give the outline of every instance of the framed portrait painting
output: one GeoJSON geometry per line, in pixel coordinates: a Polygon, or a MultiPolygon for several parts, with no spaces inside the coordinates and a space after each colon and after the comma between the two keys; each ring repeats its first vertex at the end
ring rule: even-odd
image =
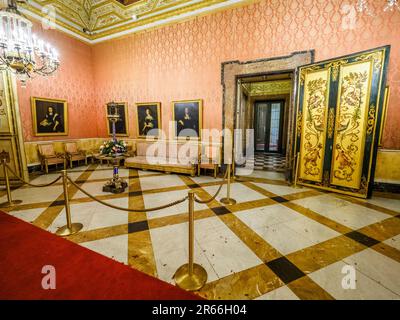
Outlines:
{"type": "MultiPolygon", "coordinates": [[[[116,136],[119,136],[124,137],[129,136],[128,127],[127,103],[123,102],[117,102],[116,104],[116,112],[119,116],[119,120],[115,123],[116,132],[116,136]]],[[[106,119],[107,123],[108,135],[112,135],[112,123],[107,117],[108,114],[114,114],[115,110],[111,110],[111,106],[107,105],[105,106],[106,110],[106,119]]]]}
{"type": "Polygon", "coordinates": [[[44,98],[32,97],[31,102],[33,122],[33,130],[35,136],[57,136],[68,135],[68,113],[67,104],[66,100],[50,99],[44,98]]]}
{"type": "Polygon", "coordinates": [[[201,135],[202,125],[202,100],[189,100],[185,101],[173,101],[173,119],[176,123],[176,129],[175,136],[179,139],[200,139],[201,135]]]}
{"type": "Polygon", "coordinates": [[[161,114],[160,116],[161,103],[154,102],[154,103],[136,103],[137,113],[137,136],[140,138],[157,137],[160,135],[161,123],[161,114]]]}

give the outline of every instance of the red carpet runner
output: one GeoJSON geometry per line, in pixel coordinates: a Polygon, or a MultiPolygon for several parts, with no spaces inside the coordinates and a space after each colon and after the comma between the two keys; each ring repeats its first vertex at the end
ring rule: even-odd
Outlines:
{"type": "Polygon", "coordinates": [[[61,238],[2,212],[0,212],[0,299],[116,299],[173,300],[177,299],[186,300],[200,299],[199,297],[168,284],[76,244],[61,238]],[[42,269],[44,265],[53,265],[56,270],[56,290],[44,290],[41,283],[43,278],[42,269]]]}

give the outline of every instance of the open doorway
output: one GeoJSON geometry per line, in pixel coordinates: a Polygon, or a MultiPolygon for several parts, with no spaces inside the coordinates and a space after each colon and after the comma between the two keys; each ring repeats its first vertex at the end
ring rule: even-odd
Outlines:
{"type": "Polygon", "coordinates": [[[241,128],[254,130],[254,157],[247,157],[247,163],[254,164],[254,170],[263,171],[271,171],[285,173],[288,169],[287,158],[291,155],[287,154],[289,139],[289,108],[292,96],[293,78],[293,72],[286,72],[284,73],[266,74],[261,76],[245,77],[241,78],[238,88],[240,92],[239,122],[241,128]]]}

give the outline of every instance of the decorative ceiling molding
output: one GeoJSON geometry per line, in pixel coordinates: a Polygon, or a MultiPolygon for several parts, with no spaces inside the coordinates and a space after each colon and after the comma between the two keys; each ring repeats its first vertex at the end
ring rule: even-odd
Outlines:
{"type": "Polygon", "coordinates": [[[39,20],[45,18],[50,18],[55,17],[54,21],[57,28],[86,42],[93,44],[128,34],[146,30],[168,24],[175,23],[194,16],[207,14],[212,12],[259,1],[260,0],[140,0],[128,5],[124,5],[116,0],[29,0],[27,4],[21,4],[21,11],[27,15],[39,20]]]}

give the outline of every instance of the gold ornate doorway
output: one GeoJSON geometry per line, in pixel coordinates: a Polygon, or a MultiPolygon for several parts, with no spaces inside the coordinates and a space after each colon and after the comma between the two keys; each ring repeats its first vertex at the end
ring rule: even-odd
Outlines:
{"type": "Polygon", "coordinates": [[[371,195],[383,108],[386,74],[390,48],[387,46],[370,50],[301,67],[298,76],[299,89],[297,95],[297,131],[295,143],[295,148],[298,155],[298,169],[296,180],[300,184],[365,198],[371,195]]]}
{"type": "MultiPolygon", "coordinates": [[[[25,153],[20,116],[15,77],[7,71],[1,71],[0,74],[0,152],[5,151],[10,154],[10,166],[18,175],[28,181],[28,172],[27,170],[25,153]]],[[[0,180],[4,180],[4,175],[2,170],[0,170],[0,180]]],[[[12,182],[16,182],[16,178],[11,176],[10,178],[12,182]]]]}

